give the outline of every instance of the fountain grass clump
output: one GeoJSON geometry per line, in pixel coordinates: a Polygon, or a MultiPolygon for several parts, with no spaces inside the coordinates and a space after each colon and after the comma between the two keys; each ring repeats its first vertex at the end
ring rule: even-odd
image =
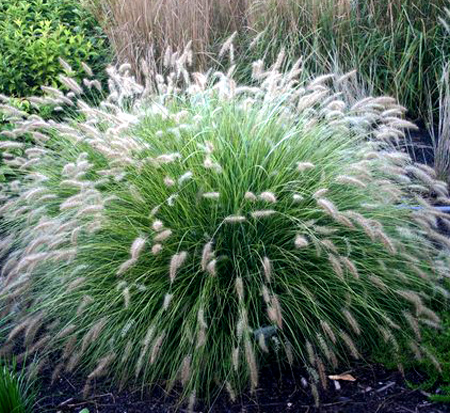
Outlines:
{"type": "Polygon", "coordinates": [[[431,195],[447,201],[446,185],[436,180],[430,167],[415,164],[405,153],[395,150],[392,144],[410,124],[400,118],[404,110],[388,97],[351,101],[352,75],[331,75],[295,84],[301,66],[281,74],[277,65],[267,70],[260,61],[254,65],[255,87],[238,87],[229,74],[190,74],[184,67],[184,54],[175,61],[176,70],[167,77],[156,75],[143,87],[135,84],[125,65],[118,70],[110,69],[110,93],[98,107],[91,107],[82,101],[82,88],[68,78],[71,95],[46,88],[54,104],[66,104],[77,114],[58,124],[2,106],[18,127],[0,142],[4,160],[18,171],[19,178],[3,187],[1,213],[3,265],[0,290],[3,315],[10,316],[2,351],[22,346],[27,353],[58,360],[54,368],[54,380],[64,371],[82,371],[87,375],[85,394],[95,380],[106,375],[120,386],[164,383],[169,390],[180,384],[182,398],[192,407],[198,397],[207,399],[224,387],[233,401],[240,392],[258,387],[260,365],[274,363],[305,366],[316,398],[319,386],[327,386],[327,374],[369,354],[383,342],[388,343],[395,358],[408,351],[418,357],[432,357],[421,344],[421,324],[439,326],[440,319],[429,307],[430,302],[446,294],[439,282],[443,272],[439,249],[449,247],[449,241],[437,232],[438,219],[450,224],[426,199],[431,195]],[[407,204],[422,205],[421,211],[403,207],[407,204]],[[25,134],[34,143],[26,144],[19,139],[25,134]]]}

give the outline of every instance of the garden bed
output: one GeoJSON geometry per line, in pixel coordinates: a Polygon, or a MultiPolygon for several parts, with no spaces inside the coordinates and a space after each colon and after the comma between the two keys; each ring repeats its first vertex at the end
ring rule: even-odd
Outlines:
{"type": "MultiPolygon", "coordinates": [[[[428,398],[429,393],[409,387],[399,372],[386,370],[380,366],[360,367],[351,372],[357,381],[352,382],[340,381],[338,386],[330,380],[328,390],[322,393],[322,405],[317,409],[308,390],[301,386],[302,370],[284,372],[282,376],[275,370],[266,369],[261,372],[261,384],[254,395],[244,394],[236,403],[231,403],[225,393],[215,400],[210,410],[200,407],[195,411],[224,412],[236,413],[241,412],[323,412],[330,413],[345,412],[349,413],[370,412],[404,412],[437,413],[450,412],[450,405],[431,402],[428,398]]],[[[162,389],[156,389],[150,394],[146,394],[141,398],[141,391],[129,392],[108,391],[104,384],[98,383],[97,396],[84,400],[81,395],[84,381],[73,375],[63,375],[55,384],[51,385],[51,369],[48,367],[41,378],[41,391],[36,412],[79,412],[86,407],[90,413],[162,413],[176,411],[176,399],[166,396],[162,389]]],[[[426,379],[416,372],[409,372],[405,379],[418,383],[426,379]]],[[[432,393],[439,393],[438,386],[432,393]]],[[[184,408],[178,410],[184,412],[184,408]]]]}

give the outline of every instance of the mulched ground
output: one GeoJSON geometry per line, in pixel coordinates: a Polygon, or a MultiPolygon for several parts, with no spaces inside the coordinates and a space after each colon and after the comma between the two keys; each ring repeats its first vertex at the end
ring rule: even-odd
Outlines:
{"type": "MultiPolygon", "coordinates": [[[[260,375],[260,385],[255,395],[245,394],[236,403],[231,403],[226,393],[217,398],[211,407],[197,406],[195,412],[228,413],[274,413],[278,412],[307,413],[344,413],[445,413],[450,411],[450,404],[433,403],[429,401],[427,393],[409,388],[399,372],[387,371],[378,366],[360,368],[350,372],[357,380],[353,382],[340,381],[337,388],[334,381],[330,381],[328,390],[321,393],[321,407],[317,408],[307,388],[302,387],[302,371],[297,371],[284,373],[282,379],[279,371],[263,370],[260,375]]],[[[77,413],[86,408],[92,413],[156,413],[187,412],[184,406],[177,408],[176,399],[172,396],[167,396],[162,389],[156,389],[150,394],[142,395],[140,391],[130,392],[105,391],[100,388],[96,388],[96,396],[85,401],[81,395],[84,381],[72,376],[63,376],[54,385],[50,385],[51,370],[45,371],[40,379],[42,389],[36,413],[46,412],[77,413]]],[[[418,373],[409,373],[407,379],[418,383],[422,379],[418,373]]],[[[432,392],[439,393],[439,387],[432,392]]]]}
{"type": "Polygon", "coordinates": [[[417,122],[419,129],[408,133],[406,138],[407,144],[405,149],[416,162],[423,163],[433,167],[434,162],[433,141],[432,137],[429,132],[425,126],[422,122],[417,122]]]}

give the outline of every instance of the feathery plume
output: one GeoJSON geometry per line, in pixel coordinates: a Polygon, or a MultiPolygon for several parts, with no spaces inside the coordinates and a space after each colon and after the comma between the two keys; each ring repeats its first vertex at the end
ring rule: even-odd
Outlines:
{"type": "Polygon", "coordinates": [[[390,238],[380,229],[375,229],[375,234],[380,240],[386,248],[392,255],[396,255],[397,254],[397,250],[394,244],[390,238]]]}
{"type": "Polygon", "coordinates": [[[267,283],[270,283],[272,272],[272,264],[269,258],[268,257],[264,257],[262,260],[262,263],[264,275],[267,283]]]}
{"type": "Polygon", "coordinates": [[[317,368],[319,375],[322,387],[325,389],[327,389],[328,382],[327,377],[325,371],[325,367],[321,359],[317,356],[316,355],[316,360],[317,368]]]}
{"type": "Polygon", "coordinates": [[[225,387],[229,395],[231,401],[234,402],[236,401],[236,395],[229,381],[226,381],[225,383],[225,387]]]}
{"type": "Polygon", "coordinates": [[[94,302],[94,299],[91,297],[86,295],[82,297],[80,304],[77,309],[76,315],[79,316],[83,313],[84,309],[90,304],[94,302]]]}
{"type": "Polygon", "coordinates": [[[266,192],[268,191],[261,193],[259,196],[260,199],[266,202],[271,203],[276,203],[277,201],[276,195],[271,192],[266,192]]]}
{"type": "Polygon", "coordinates": [[[309,162],[299,162],[297,165],[297,169],[299,172],[303,172],[307,170],[315,168],[315,166],[313,163],[309,162]]]}
{"type": "Polygon", "coordinates": [[[128,309],[130,304],[131,297],[130,296],[130,289],[127,287],[123,289],[122,294],[123,296],[125,309],[128,309]]]}
{"type": "Polygon", "coordinates": [[[171,283],[173,283],[176,277],[178,271],[187,259],[187,251],[183,251],[179,253],[172,256],[170,264],[169,275],[171,283]]]}
{"type": "Polygon", "coordinates": [[[293,201],[296,203],[298,203],[304,200],[304,197],[302,195],[298,194],[294,194],[293,197],[293,201]]]}
{"type": "Polygon", "coordinates": [[[322,188],[313,193],[313,197],[314,199],[318,199],[325,195],[329,192],[329,189],[325,188],[322,188]]]}
{"type": "Polygon", "coordinates": [[[189,413],[193,413],[194,411],[195,406],[196,402],[196,393],[195,388],[191,393],[189,399],[188,407],[188,411],[189,413]]]}
{"type": "Polygon", "coordinates": [[[345,266],[348,270],[354,277],[355,279],[359,279],[360,278],[359,273],[355,264],[347,257],[342,257],[341,255],[340,260],[345,266]]]}
{"type": "Polygon", "coordinates": [[[133,344],[132,340],[128,340],[121,358],[121,363],[124,364],[128,362],[130,356],[133,349],[133,344]]]}
{"type": "Polygon", "coordinates": [[[332,267],[334,272],[338,277],[339,279],[343,281],[344,279],[344,272],[340,262],[338,258],[332,254],[328,254],[328,259],[332,267]]]}
{"type": "Polygon", "coordinates": [[[137,261],[137,259],[132,258],[122,263],[124,264],[121,264],[116,274],[119,276],[123,274],[128,271],[131,267],[135,265],[137,261]]]}
{"type": "Polygon", "coordinates": [[[214,256],[213,249],[213,245],[211,241],[207,243],[206,243],[204,247],[202,252],[201,267],[203,271],[207,271],[207,266],[209,262],[214,256]]]}
{"type": "Polygon", "coordinates": [[[240,351],[239,347],[234,347],[232,353],[231,357],[232,365],[233,367],[236,372],[238,371],[239,363],[239,359],[240,351]]]}
{"type": "Polygon", "coordinates": [[[144,237],[139,237],[134,240],[130,250],[131,258],[135,259],[136,261],[139,257],[139,256],[144,248],[147,241],[144,237]]]}
{"type": "Polygon", "coordinates": [[[62,362],[56,365],[53,371],[51,379],[51,382],[53,385],[60,376],[61,372],[64,367],[64,363],[62,362]]]}
{"type": "Polygon", "coordinates": [[[244,199],[251,201],[255,201],[257,200],[257,196],[254,193],[247,191],[244,196],[244,199]]]}
{"type": "Polygon", "coordinates": [[[98,338],[101,332],[107,323],[108,320],[107,317],[102,317],[94,324],[92,326],[88,332],[87,332],[83,338],[82,343],[82,352],[84,352],[87,347],[93,342],[95,342],[98,338]]]}
{"type": "Polygon", "coordinates": [[[171,187],[175,185],[175,181],[171,178],[169,177],[165,177],[163,181],[164,183],[167,187],[171,187]]]}
{"type": "Polygon", "coordinates": [[[159,354],[160,349],[163,343],[165,337],[165,333],[162,333],[155,341],[152,348],[150,360],[150,364],[154,364],[159,354]]]}
{"type": "Polygon", "coordinates": [[[339,334],[340,336],[343,340],[350,352],[353,358],[358,359],[360,358],[360,355],[353,341],[350,336],[346,333],[342,331],[340,331],[339,334]]]}
{"type": "Polygon", "coordinates": [[[238,296],[239,302],[243,302],[244,296],[244,290],[243,281],[241,277],[237,277],[235,281],[235,284],[236,292],[238,296]]]}
{"type": "Polygon", "coordinates": [[[224,217],[224,222],[229,223],[241,223],[246,221],[246,219],[244,216],[236,215],[231,215],[225,218],[224,217]]]}
{"type": "Polygon", "coordinates": [[[217,271],[216,267],[217,261],[216,259],[212,259],[208,264],[206,269],[208,273],[212,276],[217,276],[217,271]]]}
{"type": "Polygon", "coordinates": [[[309,244],[308,240],[304,237],[300,235],[297,235],[294,241],[295,247],[299,249],[307,247],[309,244]]]}
{"type": "Polygon", "coordinates": [[[154,237],[154,241],[160,243],[158,242],[162,242],[166,240],[172,235],[172,231],[169,229],[168,229],[161,232],[154,237]]]}
{"type": "Polygon", "coordinates": [[[255,357],[252,346],[249,339],[246,339],[244,344],[245,354],[246,359],[248,368],[250,373],[251,387],[251,391],[254,392],[258,385],[258,371],[255,357]]]}
{"type": "Polygon", "coordinates": [[[351,176],[343,175],[341,175],[336,178],[336,182],[343,184],[353,185],[362,188],[366,188],[367,186],[367,184],[361,181],[361,180],[351,176]]]}
{"type": "Polygon", "coordinates": [[[275,214],[277,212],[274,210],[258,210],[260,211],[255,211],[251,213],[251,216],[256,219],[260,218],[264,218],[269,217],[275,214]]]}
{"type": "Polygon", "coordinates": [[[269,304],[271,300],[269,291],[266,285],[263,284],[261,288],[261,293],[266,304],[269,304]]]}
{"type": "Polygon", "coordinates": [[[209,193],[204,193],[202,196],[207,199],[219,199],[220,195],[220,193],[218,192],[207,192],[209,193]]]}
{"type": "Polygon", "coordinates": [[[174,194],[170,196],[167,200],[167,204],[172,207],[173,206],[175,205],[175,201],[178,197],[178,194],[174,194]]]}
{"type": "Polygon", "coordinates": [[[193,174],[193,173],[189,171],[184,174],[178,179],[178,184],[181,185],[186,182],[190,180],[192,178],[193,174]]]}
{"type": "Polygon", "coordinates": [[[152,229],[156,232],[161,232],[163,230],[164,226],[164,225],[161,220],[155,220],[152,225],[152,229]]]}
{"type": "Polygon", "coordinates": [[[181,383],[183,387],[185,387],[189,380],[191,373],[191,360],[192,358],[190,354],[183,359],[181,370],[181,383]]]}
{"type": "Polygon", "coordinates": [[[92,380],[92,379],[104,376],[107,372],[108,367],[115,358],[115,354],[110,354],[100,359],[98,364],[96,368],[88,375],[88,380],[92,380]]]}
{"type": "Polygon", "coordinates": [[[173,294],[171,294],[167,293],[164,298],[163,307],[164,311],[166,311],[168,309],[173,297],[173,294]]]}
{"type": "Polygon", "coordinates": [[[74,324],[70,324],[65,327],[58,333],[56,334],[55,339],[60,339],[65,337],[69,335],[76,330],[77,326],[74,324]]]}
{"type": "Polygon", "coordinates": [[[151,248],[152,254],[156,256],[157,255],[162,251],[163,247],[161,244],[155,244],[154,246],[153,244],[152,250],[151,248]]]}
{"type": "Polygon", "coordinates": [[[321,198],[317,200],[318,207],[319,205],[326,213],[334,218],[339,216],[339,215],[338,211],[333,203],[327,199],[323,198],[321,198]]]}
{"type": "Polygon", "coordinates": [[[276,323],[279,329],[283,329],[283,321],[281,307],[280,303],[277,296],[274,293],[271,298],[271,304],[268,310],[269,317],[272,321],[276,323]]]}
{"type": "Polygon", "coordinates": [[[358,323],[348,309],[343,309],[342,312],[347,321],[353,330],[357,335],[361,335],[361,331],[358,323]]]}
{"type": "Polygon", "coordinates": [[[79,95],[83,93],[83,90],[77,82],[73,79],[66,76],[60,75],[59,78],[61,82],[65,86],[77,95],[79,95]]]}
{"type": "Polygon", "coordinates": [[[403,315],[405,319],[414,333],[416,337],[417,341],[421,342],[421,334],[419,324],[417,318],[413,316],[410,312],[406,311],[402,311],[403,315]]]}
{"type": "Polygon", "coordinates": [[[266,340],[264,334],[262,333],[261,332],[258,336],[258,344],[260,348],[264,353],[268,353],[269,351],[266,344],[266,340]]]}
{"type": "Polygon", "coordinates": [[[93,71],[92,70],[86,63],[82,62],[81,65],[86,74],[90,77],[93,77],[94,75],[93,71]]]}
{"type": "Polygon", "coordinates": [[[171,163],[176,161],[176,160],[181,158],[181,155],[178,153],[173,153],[171,154],[165,154],[161,155],[156,158],[157,161],[162,164],[166,164],[171,163]]]}
{"type": "Polygon", "coordinates": [[[334,344],[338,343],[336,337],[328,322],[321,320],[320,322],[322,329],[324,332],[333,343],[334,344]]]}

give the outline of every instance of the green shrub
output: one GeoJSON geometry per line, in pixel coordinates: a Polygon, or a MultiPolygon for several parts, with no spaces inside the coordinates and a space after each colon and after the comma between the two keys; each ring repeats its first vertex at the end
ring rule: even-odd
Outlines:
{"type": "Polygon", "coordinates": [[[33,385],[31,381],[27,379],[23,371],[17,371],[15,362],[10,369],[4,362],[0,360],[0,413],[33,413],[34,395],[33,385]]]}
{"type": "Polygon", "coordinates": [[[57,58],[63,58],[68,62],[79,77],[83,76],[81,63],[85,62],[98,71],[102,70],[109,59],[109,52],[103,36],[94,19],[83,10],[76,0],[3,0],[0,5],[0,73],[0,93],[20,97],[39,94],[41,85],[58,86],[58,76],[64,72],[57,58]]]}
{"type": "Polygon", "coordinates": [[[431,193],[448,200],[446,185],[435,180],[429,167],[414,164],[407,154],[392,149],[391,139],[398,139],[410,124],[399,117],[403,111],[391,97],[355,99],[347,92],[356,86],[350,76],[329,75],[295,85],[301,70],[281,74],[276,66],[267,72],[260,61],[254,64],[255,88],[239,87],[226,73],[190,74],[184,69],[185,54],[175,64],[180,75],[157,76],[152,89],[139,87],[126,74],[130,66],[109,70],[111,94],[98,108],[79,102],[80,117],[56,124],[15,112],[17,137],[28,133],[36,143],[30,146],[3,141],[1,148],[24,176],[3,190],[2,227],[6,233],[0,248],[6,256],[3,269],[3,313],[13,317],[3,348],[7,349],[24,342],[29,354],[42,353],[58,361],[54,372],[79,370],[87,373],[86,395],[93,381],[106,375],[121,385],[166,383],[168,390],[181,381],[183,398],[193,405],[196,396],[207,398],[224,387],[233,399],[249,385],[253,391],[258,385],[258,366],[267,363],[306,365],[313,393],[317,399],[319,382],[326,386],[326,374],[349,364],[353,358],[369,357],[382,341],[390,343],[392,357],[400,363],[402,354],[415,352],[434,360],[421,341],[422,324],[439,327],[439,318],[426,304],[446,294],[439,282],[448,267],[442,265],[436,243],[449,248],[450,242],[436,231],[439,214],[423,197],[431,193]],[[423,206],[423,210],[409,209],[408,204],[423,206]]]}

